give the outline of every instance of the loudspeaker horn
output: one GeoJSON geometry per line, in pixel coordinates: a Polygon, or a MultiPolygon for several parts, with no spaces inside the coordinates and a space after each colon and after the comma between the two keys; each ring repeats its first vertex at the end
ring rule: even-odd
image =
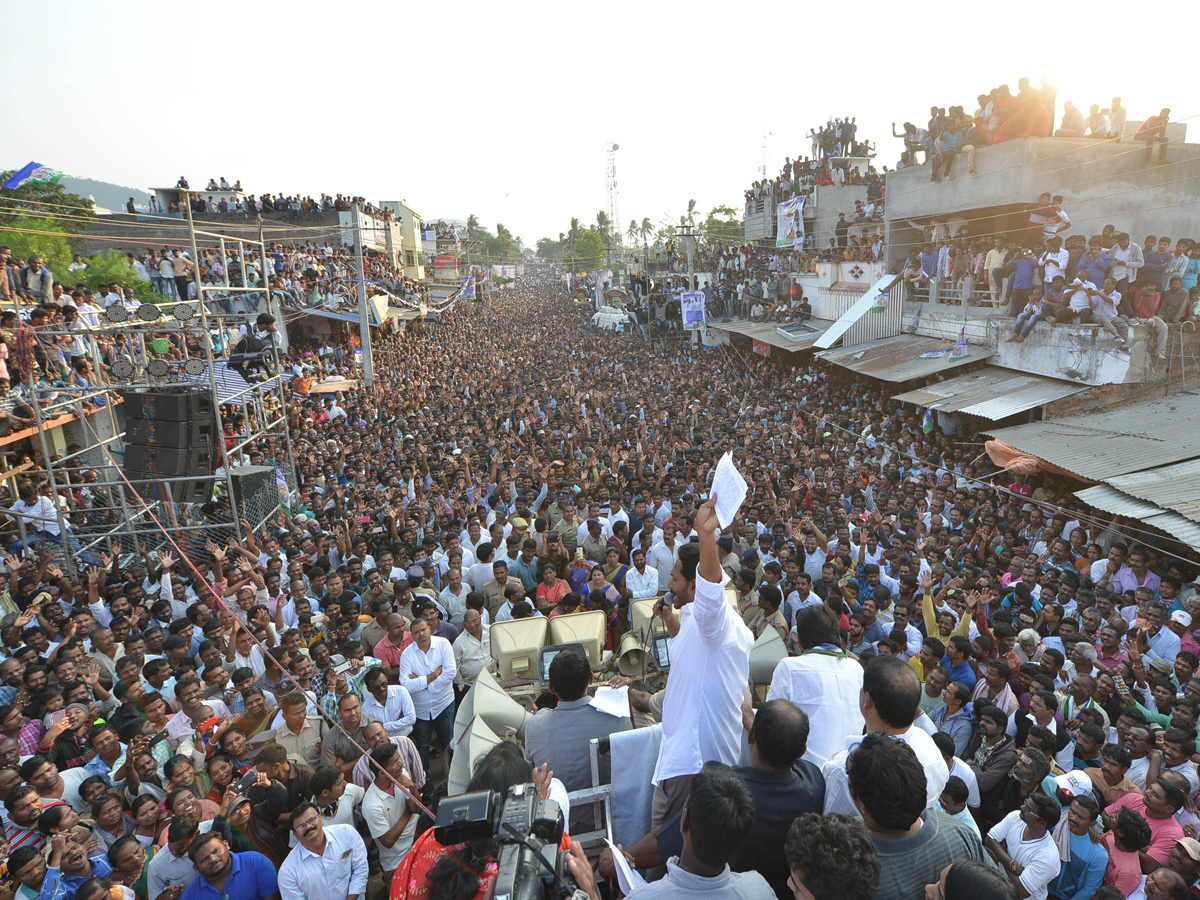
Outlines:
{"type": "Polygon", "coordinates": [[[769,626],[756,641],[751,651],[749,661],[749,672],[750,682],[755,685],[770,684],[775,670],[779,663],[788,657],[787,645],[775,628],[769,626]]]}
{"type": "Polygon", "coordinates": [[[489,670],[485,668],[480,671],[475,683],[460,704],[455,718],[454,733],[456,743],[474,719],[482,719],[493,732],[502,735],[510,730],[519,736],[523,736],[526,724],[530,716],[527,710],[505,693],[489,670]]]}
{"type": "Polygon", "coordinates": [[[456,743],[448,776],[448,795],[453,796],[465,792],[471,778],[475,763],[503,740],[493,732],[481,718],[477,717],[472,720],[456,743]]]}
{"type": "Polygon", "coordinates": [[[646,654],[636,635],[631,631],[625,634],[621,639],[618,650],[617,668],[622,675],[633,677],[642,675],[645,670],[646,660],[646,654]]]}

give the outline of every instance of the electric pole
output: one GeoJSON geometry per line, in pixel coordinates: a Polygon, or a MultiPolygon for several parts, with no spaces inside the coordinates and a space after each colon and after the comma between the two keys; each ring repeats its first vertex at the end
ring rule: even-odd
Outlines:
{"type": "Polygon", "coordinates": [[[373,386],[373,363],[364,266],[361,230],[361,221],[359,204],[355,202],[353,209],[354,244],[357,270],[358,299],[361,341],[364,367],[364,387],[369,391],[373,386]]]}

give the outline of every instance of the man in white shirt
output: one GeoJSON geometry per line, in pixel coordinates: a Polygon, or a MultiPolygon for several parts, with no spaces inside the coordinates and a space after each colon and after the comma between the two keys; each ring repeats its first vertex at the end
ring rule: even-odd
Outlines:
{"type": "MultiPolygon", "coordinates": [[[[880,731],[908,744],[913,750],[926,775],[926,805],[934,810],[949,777],[949,771],[941,753],[928,734],[912,724],[919,704],[921,685],[914,670],[896,656],[876,656],[866,668],[858,702],[868,733],[880,731]]],[[[861,741],[862,734],[845,735],[846,747],[825,764],[823,771],[826,781],[824,814],[837,813],[854,816],[859,813],[849,791],[846,766],[849,755],[861,741]]]]}
{"type": "Polygon", "coordinates": [[[405,736],[412,732],[416,716],[415,707],[407,689],[401,685],[389,685],[386,673],[379,667],[373,667],[368,672],[364,680],[366,691],[363,702],[363,714],[381,722],[390,736],[405,736]]]}
{"type": "Polygon", "coordinates": [[[412,735],[424,767],[428,772],[430,744],[435,731],[446,753],[448,766],[453,735],[454,707],[453,683],[457,669],[452,647],[448,640],[431,634],[428,623],[423,619],[415,619],[409,629],[414,642],[406,648],[401,655],[399,666],[399,682],[408,689],[414,703],[416,714],[412,735]]]}
{"type": "Polygon", "coordinates": [[[365,843],[354,827],[347,825],[324,825],[319,809],[310,801],[299,805],[292,813],[291,826],[298,843],[291,851],[280,868],[278,881],[281,900],[360,900],[365,894],[368,877],[368,864],[365,843]]]}
{"type": "Polygon", "coordinates": [[[741,758],[742,724],[741,707],[748,680],[753,635],[723,596],[728,578],[721,566],[716,540],[718,525],[714,494],[697,511],[694,522],[700,544],[684,544],[667,584],[674,596],[674,607],[657,601],[654,612],[661,615],[668,631],[672,671],[665,693],[662,718],[663,734],[653,780],[656,785],[652,808],[652,826],[657,826],[682,810],[694,778],[706,762],[716,761],[735,766],[741,758]]]}
{"type": "Polygon", "coordinates": [[[464,614],[463,630],[452,644],[456,667],[455,684],[461,690],[469,689],[474,683],[479,674],[491,661],[490,646],[490,625],[484,624],[479,610],[470,609],[464,614]]]}
{"type": "Polygon", "coordinates": [[[659,592],[658,583],[658,571],[646,565],[646,553],[639,547],[634,549],[631,555],[632,566],[627,571],[625,577],[626,588],[631,592],[631,600],[648,599],[656,596],[659,592]]]}
{"type": "Polygon", "coordinates": [[[1044,267],[1043,281],[1045,285],[1050,285],[1056,276],[1066,277],[1066,268],[1069,262],[1069,252],[1062,247],[1062,239],[1058,237],[1051,237],[1047,243],[1047,248],[1039,259],[1039,264],[1044,267]]]}
{"type": "Polygon", "coordinates": [[[377,765],[375,778],[366,791],[362,804],[363,819],[378,847],[379,863],[383,871],[383,883],[389,886],[396,869],[412,846],[420,810],[404,790],[413,790],[413,783],[405,773],[402,758],[396,746],[389,741],[375,747],[371,752],[372,761],[377,765]]]}
{"type": "Polygon", "coordinates": [[[838,625],[831,612],[822,607],[811,607],[796,614],[796,636],[802,654],[782,661],[775,670],[767,700],[787,699],[808,715],[811,725],[810,734],[804,759],[820,767],[845,747],[845,738],[862,733],[864,719],[859,707],[859,697],[863,684],[863,667],[841,651],[838,625]]]}
{"type": "Polygon", "coordinates": [[[1050,832],[1056,827],[1061,814],[1060,807],[1053,799],[1043,794],[1035,793],[1026,798],[1020,809],[1010,813],[989,831],[984,841],[984,847],[1013,884],[1031,900],[1045,900],[1049,883],[1059,875],[1061,864],[1058,848],[1050,832]]]}
{"type": "Polygon", "coordinates": [[[676,536],[676,525],[671,521],[663,526],[663,540],[652,547],[647,560],[648,564],[656,570],[658,575],[658,593],[666,591],[679,555],[680,545],[676,536]]]}

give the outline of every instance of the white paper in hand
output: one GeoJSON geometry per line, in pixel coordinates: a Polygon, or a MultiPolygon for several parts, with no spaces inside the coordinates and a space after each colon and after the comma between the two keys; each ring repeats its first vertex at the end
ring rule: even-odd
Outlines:
{"type": "Polygon", "coordinates": [[[626,717],[630,716],[629,695],[629,687],[613,688],[605,686],[601,686],[596,689],[595,695],[589,702],[590,706],[600,711],[616,717],[626,717]]]}
{"type": "Polygon", "coordinates": [[[622,851],[611,842],[606,839],[606,843],[612,853],[619,887],[624,894],[629,895],[646,883],[642,875],[630,866],[622,851]]]}
{"type": "Polygon", "coordinates": [[[716,494],[715,511],[722,529],[729,527],[744,501],[747,494],[748,486],[733,462],[731,452],[727,452],[720,460],[715,471],[711,491],[716,494]]]}

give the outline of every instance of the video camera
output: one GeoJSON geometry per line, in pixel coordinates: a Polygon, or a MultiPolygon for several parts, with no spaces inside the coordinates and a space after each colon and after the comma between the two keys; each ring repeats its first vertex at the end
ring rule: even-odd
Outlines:
{"type": "Polygon", "coordinates": [[[444,798],[439,804],[434,832],[438,842],[444,846],[466,842],[490,840],[500,844],[496,857],[498,871],[493,900],[567,900],[577,893],[577,887],[566,866],[566,853],[560,850],[565,827],[562,811],[556,801],[540,799],[534,784],[513,785],[504,796],[492,791],[481,791],[444,798]]]}

